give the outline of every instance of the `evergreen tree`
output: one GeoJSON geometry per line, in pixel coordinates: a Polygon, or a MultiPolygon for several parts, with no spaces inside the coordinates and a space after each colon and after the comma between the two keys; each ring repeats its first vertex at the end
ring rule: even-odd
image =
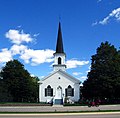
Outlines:
{"type": "Polygon", "coordinates": [[[100,47],[97,48],[97,53],[94,55],[92,57],[91,69],[89,73],[88,74],[88,78],[83,84],[82,92],[84,97],[88,99],[98,98],[105,99],[105,98],[110,100],[110,99],[114,100],[112,99],[120,98],[120,94],[118,94],[118,90],[120,89],[120,56],[116,48],[112,45],[107,42],[103,43],[101,43],[100,47]]]}

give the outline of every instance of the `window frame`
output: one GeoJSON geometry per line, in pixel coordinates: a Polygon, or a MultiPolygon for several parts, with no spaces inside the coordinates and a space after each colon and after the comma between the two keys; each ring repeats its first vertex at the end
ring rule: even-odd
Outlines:
{"type": "Polygon", "coordinates": [[[75,96],[74,95],[74,88],[73,88],[69,85],[65,90],[65,96],[68,97],[70,96],[71,97],[75,96]]]}
{"type": "Polygon", "coordinates": [[[45,97],[49,96],[52,97],[53,95],[53,87],[52,89],[50,85],[48,85],[46,89],[45,87],[45,97]]]}

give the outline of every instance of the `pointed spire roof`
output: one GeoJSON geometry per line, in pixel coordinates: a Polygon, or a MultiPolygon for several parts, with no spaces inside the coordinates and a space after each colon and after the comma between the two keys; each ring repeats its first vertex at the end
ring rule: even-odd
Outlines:
{"type": "Polygon", "coordinates": [[[57,39],[56,52],[57,53],[64,53],[63,44],[62,38],[61,25],[59,21],[58,34],[57,39]]]}

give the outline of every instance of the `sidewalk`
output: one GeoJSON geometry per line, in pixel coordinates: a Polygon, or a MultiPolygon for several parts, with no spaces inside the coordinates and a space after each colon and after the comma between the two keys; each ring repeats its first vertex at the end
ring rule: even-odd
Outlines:
{"type": "Polygon", "coordinates": [[[66,107],[62,106],[14,106],[16,107],[8,106],[0,106],[0,112],[63,112],[78,111],[93,111],[108,110],[120,110],[120,105],[100,105],[99,107],[95,107],[81,106],[64,106],[66,107]]]}

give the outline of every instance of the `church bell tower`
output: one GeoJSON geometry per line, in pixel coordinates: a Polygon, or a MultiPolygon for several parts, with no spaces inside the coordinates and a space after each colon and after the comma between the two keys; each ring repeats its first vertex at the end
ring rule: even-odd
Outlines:
{"type": "Polygon", "coordinates": [[[66,69],[65,60],[66,54],[64,52],[63,43],[62,38],[61,25],[59,21],[58,33],[57,40],[56,48],[56,52],[54,54],[54,66],[53,64],[54,71],[60,70],[65,71],[66,69]]]}

